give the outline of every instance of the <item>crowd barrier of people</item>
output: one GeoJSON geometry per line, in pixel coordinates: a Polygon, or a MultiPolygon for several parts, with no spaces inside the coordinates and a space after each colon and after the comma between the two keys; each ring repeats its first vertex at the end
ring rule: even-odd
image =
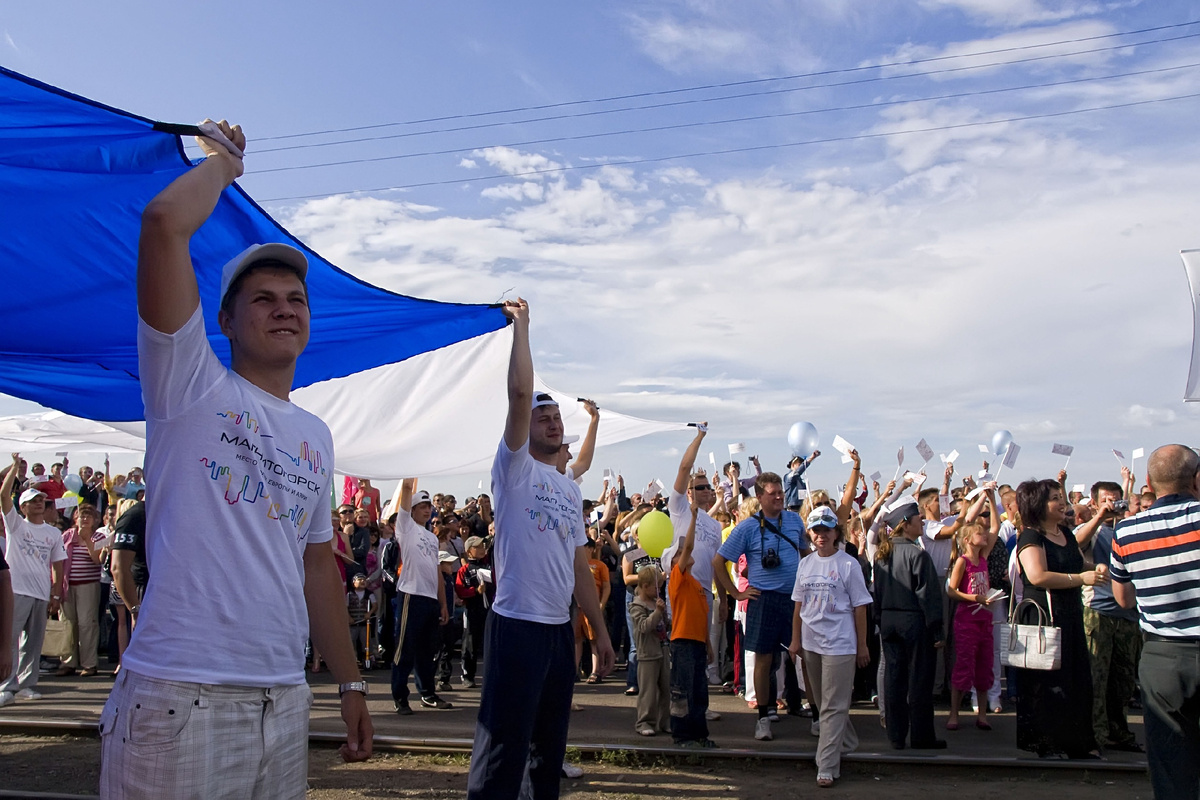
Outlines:
{"type": "Polygon", "coordinates": [[[28,466],[16,453],[0,484],[4,529],[0,584],[0,705],[35,701],[48,620],[55,619],[56,674],[95,676],[100,643],[119,669],[100,717],[102,797],[301,797],[306,791],[309,690],[303,672],[328,669],[337,685],[348,762],[370,758],[373,734],[363,672],[383,666],[397,714],[447,709],[452,682],[481,691],[467,790],[470,799],[557,798],[576,682],[605,682],[622,663],[627,695],[638,696],[630,727],[641,736],[669,735],[682,749],[712,749],[710,693],[737,693],[753,712],[743,732],[727,723],[726,735],[771,740],[779,714],[807,715],[817,743],[817,784],[826,788],[839,780],[841,756],[859,745],[848,710],[855,700],[875,704],[892,747],[940,750],[952,743],[969,694],[976,729],[991,731],[989,715],[1015,708],[1017,746],[1045,758],[1096,759],[1113,750],[1142,751],[1126,719],[1136,697],[1144,708],[1147,757],[1157,798],[1195,797],[1200,786],[1200,488],[1200,456],[1181,444],[1155,449],[1139,491],[1132,473],[1069,492],[1065,476],[1000,485],[987,470],[956,480],[952,462],[933,488],[922,474],[868,487],[858,453],[848,447],[849,473],[840,493],[809,487],[805,474],[820,451],[798,454],[781,474],[728,462],[719,475],[695,467],[708,426],[699,422],[671,483],[629,494],[621,474],[606,479],[600,498],[586,502],[578,485],[593,460],[600,413],[589,400],[590,425],[582,440],[564,434],[558,399],[535,390],[526,301],[503,303],[513,334],[507,381],[508,413],[491,471],[491,492],[458,503],[405,479],[387,504],[366,477],[347,487],[341,505],[325,516],[333,478],[329,428],[288,400],[310,321],[306,255],[284,244],[254,245],[227,262],[217,296],[201,298],[188,243],[243,168],[245,137],[237,126],[208,121],[199,142],[206,156],[146,206],[139,252],[139,365],[147,416],[146,468],[122,476],[62,463],[28,466]],[[1044,627],[1052,663],[1013,665],[1015,624],[1044,627]],[[205,334],[204,301],[213,304],[232,353],[231,368],[218,361],[205,334]],[[937,698],[949,704],[946,739],[935,730],[937,698]],[[257,632],[250,648],[243,631],[252,618],[257,632]]]}

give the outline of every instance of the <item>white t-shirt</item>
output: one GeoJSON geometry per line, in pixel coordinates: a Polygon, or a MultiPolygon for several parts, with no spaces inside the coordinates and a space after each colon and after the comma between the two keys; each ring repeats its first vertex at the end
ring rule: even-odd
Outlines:
{"type": "Polygon", "coordinates": [[[857,653],[857,633],[854,620],[854,609],[872,602],[858,561],[844,552],[838,551],[826,558],[813,553],[801,559],[792,594],[793,601],[801,603],[802,647],[806,650],[825,655],[853,655],[857,653]]]}
{"type": "Polygon", "coordinates": [[[932,560],[939,578],[945,578],[950,568],[949,562],[952,549],[953,537],[938,539],[934,538],[946,525],[939,521],[923,520],[923,535],[919,541],[923,549],[928,553],[932,560]]]}
{"type": "Polygon", "coordinates": [[[21,516],[15,506],[3,515],[7,534],[1,540],[4,544],[4,553],[9,566],[13,593],[49,602],[51,594],[51,564],[67,559],[62,540],[62,532],[57,528],[46,523],[33,524],[21,516]]]}
{"type": "MultiPolygon", "coordinates": [[[[713,572],[712,561],[722,543],[722,529],[720,524],[703,509],[697,514],[695,541],[693,551],[694,562],[691,572],[706,592],[712,592],[713,572]]],[[[668,512],[674,528],[674,541],[678,542],[685,538],[691,521],[690,504],[685,493],[679,493],[672,489],[668,497],[668,512]]]]}
{"type": "Polygon", "coordinates": [[[398,508],[396,526],[396,540],[400,549],[400,559],[403,567],[396,585],[397,591],[436,599],[438,595],[438,581],[441,577],[439,565],[439,543],[435,535],[416,523],[409,512],[398,508]]]}
{"type": "Polygon", "coordinates": [[[585,544],[586,536],[582,512],[582,495],[578,486],[554,467],[537,461],[529,454],[527,441],[517,452],[510,451],[502,437],[491,472],[495,511],[495,541],[493,550],[497,591],[492,610],[509,618],[548,624],[562,624],[570,620],[569,607],[575,584],[574,562],[577,548],[585,544]]]}
{"type": "Polygon", "coordinates": [[[148,485],[146,556],[151,577],[123,664],[138,673],[165,680],[262,687],[303,683],[304,646],[309,629],[304,594],[303,554],[307,545],[327,543],[332,537],[329,501],[333,468],[332,438],[327,427],[315,416],[256,387],[219,363],[206,337],[200,308],[174,335],[163,334],[138,321],[139,366],[147,423],[146,473],[148,485]]]}

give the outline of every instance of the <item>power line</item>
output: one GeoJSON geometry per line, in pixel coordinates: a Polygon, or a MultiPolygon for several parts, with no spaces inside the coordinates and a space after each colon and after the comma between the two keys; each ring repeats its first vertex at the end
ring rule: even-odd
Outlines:
{"type": "MultiPolygon", "coordinates": [[[[760,97],[910,78],[931,76],[1085,55],[1128,48],[1130,44],[1123,44],[1063,53],[1057,53],[1012,60],[997,61],[896,75],[885,75],[812,85],[775,89],[705,98],[691,98],[682,100],[531,118],[522,120],[502,121],[338,140],[285,146],[258,150],[259,155],[279,152],[372,142],[524,124],[601,116],[629,112],[702,104],[754,97],[760,97]]],[[[1200,32],[1143,42],[1137,44],[1156,44],[1200,37],[1200,32]]]]}
{"type": "Polygon", "coordinates": [[[522,147],[572,141],[577,141],[621,135],[652,133],[722,124],[728,124],[803,116],[824,113],[860,110],[923,102],[930,102],[1055,87],[1076,84],[1120,79],[1200,67],[1200,62],[1103,76],[1093,76],[1009,87],[961,92],[929,97],[894,100],[757,115],[735,118],[671,124],[641,128],[563,136],[513,142],[354,159],[252,170],[255,175],[367,163],[373,163],[422,157],[459,154],[496,147],[522,147]]]}
{"type": "Polygon", "coordinates": [[[812,145],[854,141],[862,141],[911,134],[936,132],[1069,116],[1097,111],[1114,110],[1200,97],[1199,92],[1175,96],[1061,111],[898,131],[889,131],[768,144],[627,160],[605,164],[574,165],[516,173],[422,182],[385,187],[264,199],[263,203],[314,199],[352,193],[396,191],[437,186],[510,179],[575,171],[596,169],[607,166],[628,166],[684,159],[762,151],[812,145]]]}
{"type": "MultiPolygon", "coordinates": [[[[1022,51],[1038,48],[1100,40],[1176,29],[1200,24],[1199,20],[1113,33],[959,54],[874,64],[781,76],[745,80],[586,99],[426,118],[263,137],[258,137],[256,141],[271,141],[337,133],[345,133],[399,126],[414,125],[568,107],[580,105],[628,100],[742,86],[871,70],[934,63],[947,60],[1022,51]]],[[[1143,43],[1133,43],[1124,47],[1143,43]]]]}

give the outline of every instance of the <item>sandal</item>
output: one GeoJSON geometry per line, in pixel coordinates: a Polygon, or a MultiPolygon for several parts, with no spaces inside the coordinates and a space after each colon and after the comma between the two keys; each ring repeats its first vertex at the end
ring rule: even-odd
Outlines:
{"type": "Polygon", "coordinates": [[[831,788],[834,784],[834,779],[829,773],[819,773],[816,779],[818,787],[823,788],[831,788]]]}
{"type": "Polygon", "coordinates": [[[600,683],[600,677],[596,673],[592,673],[587,677],[586,682],[588,684],[596,684],[600,683]]]}
{"type": "Polygon", "coordinates": [[[624,696],[638,696],[638,689],[634,687],[628,687],[624,692],[624,696]]]}

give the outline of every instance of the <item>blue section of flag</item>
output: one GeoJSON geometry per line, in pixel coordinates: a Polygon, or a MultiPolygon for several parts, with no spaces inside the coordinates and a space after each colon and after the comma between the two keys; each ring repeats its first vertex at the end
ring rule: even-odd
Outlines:
{"type": "MultiPolygon", "coordinates": [[[[136,257],[142,208],[162,189],[191,166],[178,135],[155,129],[155,122],[72,95],[0,67],[0,293],[0,391],[78,416],[104,421],[130,421],[143,419],[136,350],[136,257]]],[[[191,246],[210,342],[221,361],[229,364],[229,347],[217,324],[219,274],[224,263],[253,243],[286,242],[307,253],[312,326],[310,342],[296,369],[296,388],[395,362],[502,328],[506,321],[497,306],[442,303],[398,295],[360,281],[335,267],[288,233],[236,185],[226,191],[211,218],[192,239],[191,246]]]]}

